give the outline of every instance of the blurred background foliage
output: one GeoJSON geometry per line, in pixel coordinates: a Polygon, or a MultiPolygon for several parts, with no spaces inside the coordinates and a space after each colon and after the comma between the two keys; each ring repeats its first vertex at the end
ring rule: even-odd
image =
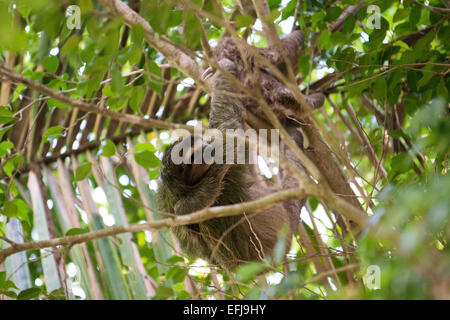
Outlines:
{"type": "MultiPolygon", "coordinates": [[[[5,299],[300,299],[450,299],[450,179],[448,175],[450,136],[449,103],[449,60],[450,30],[448,1],[372,0],[380,11],[380,29],[370,29],[368,3],[354,0],[269,0],[270,22],[275,25],[280,36],[288,35],[296,22],[306,35],[306,44],[298,63],[301,90],[320,91],[327,95],[326,105],[314,114],[328,131],[327,143],[340,146],[333,150],[352,188],[371,217],[369,227],[356,231],[355,237],[344,232],[336,222],[336,215],[323,203],[311,197],[301,213],[303,234],[294,239],[287,263],[283,265],[283,242],[279,244],[273,258],[244,265],[232,273],[211,267],[204,261],[187,256],[180,252],[169,230],[143,232],[97,240],[71,249],[33,250],[9,257],[0,268],[0,298],[5,299]],[[332,24],[349,8],[357,8],[338,26],[332,24]],[[379,283],[371,276],[370,266],[379,266],[379,283]]],[[[0,221],[1,249],[10,246],[5,238],[20,242],[77,234],[117,224],[123,225],[161,218],[150,209],[157,207],[154,197],[162,152],[170,141],[170,131],[141,127],[102,116],[84,112],[2,77],[0,104],[0,221]]],[[[170,66],[166,58],[146,42],[143,27],[126,27],[122,18],[114,16],[97,1],[0,0],[0,59],[18,73],[75,99],[101,104],[114,111],[179,123],[207,123],[210,97],[197,88],[193,80],[170,66]],[[66,13],[69,4],[80,7],[80,28],[70,29],[66,22],[74,15],[66,13]]],[[[220,18],[222,11],[248,43],[260,47],[268,45],[262,34],[261,22],[245,11],[231,16],[237,4],[233,0],[201,1],[130,0],[125,2],[147,20],[159,37],[167,39],[201,64],[204,51],[201,41],[203,33],[213,48],[225,31],[222,25],[204,17],[201,11],[220,18]]],[[[261,171],[269,181],[276,180],[276,169],[266,162],[261,171]]]]}

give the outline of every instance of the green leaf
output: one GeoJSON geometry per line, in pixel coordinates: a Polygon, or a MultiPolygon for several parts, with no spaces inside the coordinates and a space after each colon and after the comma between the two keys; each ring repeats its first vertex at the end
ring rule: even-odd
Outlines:
{"type": "Polygon", "coordinates": [[[316,198],[312,197],[311,196],[308,200],[312,210],[315,211],[317,208],[319,204],[318,200],[316,198]]]}
{"type": "Polygon", "coordinates": [[[309,74],[310,70],[310,61],[311,56],[309,55],[304,55],[300,60],[298,64],[300,72],[301,72],[303,76],[307,76],[309,74]]]}
{"type": "Polygon", "coordinates": [[[372,48],[378,47],[383,41],[385,39],[386,35],[386,29],[382,28],[380,29],[376,29],[370,34],[369,39],[369,43],[372,48]]]}
{"type": "MultiPolygon", "coordinates": [[[[159,278],[159,272],[158,267],[159,266],[155,265],[148,270],[148,273],[154,280],[158,280],[159,278]]],[[[153,260],[155,259],[151,260],[151,261],[155,261],[153,260]]]]}
{"type": "Polygon", "coordinates": [[[14,216],[18,218],[22,221],[27,221],[29,220],[28,215],[29,209],[27,205],[22,199],[16,198],[10,201],[10,202],[12,206],[15,206],[14,210],[16,211],[14,215],[14,216]]]}
{"type": "Polygon", "coordinates": [[[65,291],[64,293],[64,288],[59,288],[54,290],[48,295],[47,296],[47,300],[66,300],[65,291]]]}
{"type": "Polygon", "coordinates": [[[297,0],[291,0],[282,11],[281,18],[282,20],[286,20],[286,19],[294,14],[297,3],[297,0]]]}
{"type": "Polygon", "coordinates": [[[4,124],[8,123],[12,121],[14,117],[14,114],[7,108],[9,107],[4,106],[0,106],[0,124],[4,124]]]}
{"type": "Polygon", "coordinates": [[[108,98],[106,104],[110,106],[114,111],[119,111],[123,109],[126,105],[128,100],[126,96],[122,96],[120,97],[112,97],[108,98]]]}
{"type": "Polygon", "coordinates": [[[255,18],[252,17],[248,15],[242,15],[240,14],[236,16],[236,22],[235,24],[237,29],[247,27],[251,25],[255,22],[255,18]]]}
{"type": "Polygon", "coordinates": [[[330,38],[331,43],[337,45],[342,45],[346,43],[347,41],[347,35],[342,32],[336,31],[338,32],[335,32],[331,33],[330,38]]]}
{"type": "Polygon", "coordinates": [[[50,107],[54,107],[62,109],[67,109],[68,107],[67,105],[57,100],[53,99],[49,99],[47,102],[47,105],[50,107]]]}
{"type": "Polygon", "coordinates": [[[443,79],[441,78],[438,86],[436,91],[438,95],[439,95],[445,99],[447,101],[449,100],[449,96],[447,88],[443,79]]]}
{"type": "Polygon", "coordinates": [[[320,11],[315,13],[314,14],[312,17],[312,23],[316,24],[320,21],[324,20],[326,13],[324,11],[320,11]]]}
{"type": "Polygon", "coordinates": [[[254,278],[265,268],[263,264],[256,262],[252,262],[243,265],[239,267],[236,273],[236,280],[242,282],[247,282],[250,280],[254,278]]]}
{"type": "Polygon", "coordinates": [[[412,168],[412,160],[408,153],[403,152],[399,154],[392,158],[391,163],[391,169],[397,173],[402,173],[407,171],[412,168]]]}
{"type": "Polygon", "coordinates": [[[117,66],[113,66],[112,70],[111,71],[111,88],[114,93],[116,93],[116,95],[120,95],[120,94],[122,91],[125,83],[120,70],[117,66]]]}
{"type": "Polygon", "coordinates": [[[33,71],[29,70],[25,70],[23,73],[23,76],[27,77],[33,80],[41,80],[43,78],[44,74],[44,72],[33,71]]]}
{"type": "Polygon", "coordinates": [[[328,50],[330,47],[331,46],[330,39],[331,34],[329,30],[324,30],[320,36],[319,37],[317,41],[318,48],[322,50],[323,49],[324,49],[328,50]]]}
{"type": "Polygon", "coordinates": [[[429,53],[430,49],[430,43],[432,42],[436,35],[435,31],[431,30],[424,36],[418,39],[416,43],[413,46],[413,50],[417,53],[418,53],[421,58],[426,58],[429,53]]]}
{"type": "Polygon", "coordinates": [[[14,89],[13,97],[12,101],[15,101],[26,88],[26,86],[22,84],[18,84],[15,90],[14,89]]]}
{"type": "Polygon", "coordinates": [[[402,131],[400,130],[391,130],[393,131],[389,131],[388,134],[390,137],[398,139],[399,138],[404,137],[404,135],[402,131]]]}
{"type": "Polygon", "coordinates": [[[167,273],[166,276],[167,279],[172,279],[174,283],[178,283],[183,281],[187,275],[189,270],[188,268],[184,268],[177,266],[173,266],[175,267],[170,268],[167,273]]]}
{"type": "Polygon", "coordinates": [[[0,290],[0,293],[8,297],[13,299],[17,299],[17,294],[13,291],[6,291],[6,290],[4,291],[0,290]]]}
{"type": "Polygon", "coordinates": [[[270,9],[276,8],[279,7],[279,6],[281,2],[281,0],[269,0],[267,1],[270,9]]]}
{"type": "Polygon", "coordinates": [[[80,0],[79,4],[80,6],[80,10],[83,14],[87,13],[93,9],[93,5],[92,0],[80,0]]]}
{"type": "Polygon", "coordinates": [[[9,154],[9,151],[14,147],[13,143],[8,140],[7,140],[0,143],[0,157],[4,157],[2,156],[9,154]]]}
{"type": "Polygon", "coordinates": [[[8,217],[16,217],[18,213],[18,209],[16,204],[12,201],[9,201],[4,204],[3,216],[4,215],[8,217]]]}
{"type": "Polygon", "coordinates": [[[3,169],[3,171],[10,177],[12,176],[12,172],[13,170],[18,164],[21,157],[21,154],[19,154],[14,157],[15,158],[11,158],[4,164],[3,169]]]}
{"type": "Polygon", "coordinates": [[[105,157],[110,157],[115,155],[116,153],[116,147],[113,142],[109,139],[105,139],[101,144],[100,154],[105,157]]]}
{"type": "Polygon", "coordinates": [[[81,165],[76,169],[75,174],[75,181],[80,181],[86,178],[89,174],[91,172],[92,164],[88,162],[81,165]]]}
{"type": "Polygon", "coordinates": [[[354,15],[349,15],[344,22],[343,27],[343,32],[347,34],[348,34],[352,33],[355,27],[356,21],[356,19],[354,15]]]}
{"type": "Polygon", "coordinates": [[[276,19],[280,16],[280,13],[277,9],[273,9],[267,17],[266,19],[267,23],[272,24],[273,24],[276,19]]]}
{"type": "MultiPolygon", "coordinates": [[[[6,277],[6,272],[0,272],[0,293],[2,293],[10,297],[12,297],[13,296],[8,295],[7,293],[9,289],[14,289],[19,290],[15,284],[10,280],[7,280],[6,277]]],[[[16,298],[16,295],[13,297],[16,298]]]]}
{"type": "Polygon", "coordinates": [[[420,133],[421,128],[425,126],[431,126],[435,125],[438,120],[442,118],[445,111],[447,105],[445,100],[440,97],[433,99],[430,105],[424,106],[417,111],[414,116],[410,121],[410,126],[407,130],[409,136],[416,138],[420,133]]]}
{"type": "Polygon", "coordinates": [[[172,279],[174,283],[179,283],[183,281],[185,281],[184,280],[188,274],[189,270],[188,268],[182,268],[176,272],[173,276],[172,279]]]}
{"type": "Polygon", "coordinates": [[[179,10],[174,12],[172,5],[166,3],[168,1],[148,0],[142,3],[141,10],[144,12],[148,19],[150,24],[156,33],[164,34],[174,23],[178,24],[182,23],[181,22],[179,10]]]}
{"type": "Polygon", "coordinates": [[[149,151],[153,153],[156,152],[156,149],[152,143],[140,143],[136,145],[135,150],[136,152],[140,151],[145,150],[149,151]]]}
{"type": "Polygon", "coordinates": [[[281,264],[285,255],[286,245],[286,237],[288,233],[288,227],[289,226],[285,225],[278,231],[278,240],[273,250],[273,254],[272,259],[273,257],[273,262],[277,265],[281,264]]]}
{"type": "Polygon", "coordinates": [[[149,171],[149,179],[152,180],[157,180],[159,177],[159,170],[155,169],[157,170],[153,170],[149,171]]]}
{"type": "Polygon", "coordinates": [[[383,76],[379,76],[375,81],[373,89],[373,93],[375,98],[381,102],[383,102],[386,100],[387,92],[387,85],[386,80],[383,76]]]}
{"type": "Polygon", "coordinates": [[[409,17],[409,21],[412,27],[415,27],[419,21],[420,20],[421,12],[421,8],[418,6],[413,6],[410,13],[409,17]]]}
{"type": "Polygon", "coordinates": [[[161,162],[159,158],[155,156],[155,154],[147,150],[143,150],[135,153],[135,159],[138,164],[145,168],[156,168],[160,166],[161,162]]]}
{"type": "Polygon", "coordinates": [[[7,272],[3,271],[1,272],[0,273],[0,290],[3,289],[3,288],[5,284],[6,277],[6,273],[7,272]]]}
{"type": "Polygon", "coordinates": [[[62,136],[62,132],[63,132],[65,128],[61,126],[53,126],[55,127],[50,127],[43,136],[42,140],[51,142],[56,139],[62,136]]]}
{"type": "Polygon", "coordinates": [[[420,88],[426,85],[434,76],[432,73],[426,72],[428,73],[424,73],[422,77],[417,83],[417,87],[420,88]]]}
{"type": "Polygon", "coordinates": [[[207,12],[211,14],[213,16],[219,19],[221,18],[221,13],[222,9],[220,5],[218,4],[221,2],[211,1],[204,1],[203,9],[207,12]]]}
{"type": "MultiPolygon", "coordinates": [[[[148,69],[148,71],[154,75],[158,78],[160,78],[162,74],[161,71],[161,70],[157,63],[150,59],[146,65],[148,69]]],[[[162,81],[162,79],[158,80],[161,81],[162,81]]]]}
{"type": "Polygon", "coordinates": [[[112,89],[111,85],[105,85],[102,90],[102,95],[108,97],[115,97],[116,95],[112,89]]]}
{"type": "Polygon", "coordinates": [[[1,128],[0,129],[0,140],[1,140],[3,136],[7,131],[13,127],[13,125],[11,125],[1,128]]]}
{"type": "Polygon", "coordinates": [[[37,298],[41,293],[41,289],[35,287],[33,288],[29,288],[22,291],[18,294],[17,299],[18,300],[29,300],[35,298],[37,298]]]}
{"type": "Polygon", "coordinates": [[[133,44],[140,44],[143,42],[145,35],[145,31],[141,25],[140,24],[136,24],[131,27],[131,31],[130,33],[133,44]]]}
{"type": "Polygon", "coordinates": [[[292,290],[294,290],[303,286],[304,282],[304,280],[300,272],[289,272],[288,276],[283,277],[282,281],[280,283],[280,290],[282,293],[286,293],[292,290]]]}
{"type": "Polygon", "coordinates": [[[179,262],[184,262],[184,258],[176,255],[172,256],[166,260],[166,264],[170,265],[175,264],[179,262]]]}
{"type": "Polygon", "coordinates": [[[145,95],[145,88],[142,86],[137,86],[132,88],[132,92],[131,96],[129,100],[130,107],[132,108],[135,113],[139,113],[140,111],[140,105],[144,99],[145,95]]]}
{"type": "Polygon", "coordinates": [[[80,234],[83,234],[88,232],[88,230],[80,228],[73,228],[69,230],[65,233],[65,236],[72,236],[80,234]]]}
{"type": "Polygon", "coordinates": [[[72,36],[71,36],[64,45],[61,50],[61,54],[66,55],[68,55],[74,51],[76,51],[78,47],[79,42],[83,39],[82,38],[80,35],[76,35],[76,34],[72,36]]]}
{"type": "Polygon", "coordinates": [[[181,24],[183,20],[183,12],[179,10],[171,10],[171,13],[169,21],[169,26],[172,27],[177,26],[181,24]]]}
{"type": "Polygon", "coordinates": [[[54,73],[57,71],[59,65],[59,61],[57,57],[55,56],[49,56],[44,58],[43,63],[44,67],[47,72],[54,73]]]}
{"type": "Polygon", "coordinates": [[[155,300],[166,300],[170,297],[174,295],[174,293],[173,289],[165,286],[158,286],[155,295],[152,299],[155,300]]]}
{"type": "Polygon", "coordinates": [[[197,47],[200,43],[201,34],[202,34],[201,30],[201,26],[200,22],[192,12],[188,12],[187,11],[185,20],[184,37],[184,42],[188,47],[192,49],[197,47]]]}
{"type": "Polygon", "coordinates": [[[396,41],[393,45],[393,46],[397,46],[402,48],[406,50],[409,50],[409,46],[404,42],[400,40],[396,41]]]}
{"type": "Polygon", "coordinates": [[[393,18],[393,22],[397,22],[409,17],[411,13],[409,8],[398,8],[393,18]]]}
{"type": "Polygon", "coordinates": [[[342,12],[342,8],[335,6],[334,6],[326,9],[326,14],[325,21],[334,21],[339,17],[342,12]]]}
{"type": "Polygon", "coordinates": [[[162,89],[162,75],[161,70],[157,63],[152,60],[149,60],[145,65],[147,69],[146,71],[150,72],[152,75],[148,77],[146,76],[148,79],[148,84],[150,88],[160,94],[162,89]]]}

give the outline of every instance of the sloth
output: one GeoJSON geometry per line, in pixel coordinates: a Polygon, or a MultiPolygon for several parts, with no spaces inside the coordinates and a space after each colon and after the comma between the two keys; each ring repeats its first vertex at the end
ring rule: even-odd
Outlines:
{"type": "MultiPolygon", "coordinates": [[[[269,69],[262,66],[258,63],[251,51],[246,48],[241,50],[232,37],[223,37],[219,42],[212,50],[213,55],[216,60],[228,59],[232,61],[236,64],[237,72],[237,77],[242,84],[248,88],[253,88],[257,86],[267,104],[283,124],[289,126],[293,125],[287,118],[294,118],[299,115],[303,115],[306,110],[303,110],[291,91],[276,78],[269,69]]],[[[288,75],[288,69],[292,70],[293,74],[297,74],[298,68],[297,64],[304,42],[304,33],[300,30],[294,30],[292,33],[280,40],[280,46],[271,46],[263,48],[253,47],[253,50],[266,59],[272,65],[279,70],[281,74],[288,75]]],[[[249,97],[245,97],[241,100],[245,110],[261,118],[267,120],[264,112],[256,100],[249,97]]],[[[325,97],[322,93],[319,92],[308,95],[302,95],[313,109],[319,108],[324,104],[325,97]]]]}
{"type": "MultiPolygon", "coordinates": [[[[194,257],[202,258],[213,264],[230,270],[242,263],[261,260],[273,253],[275,245],[284,236],[287,250],[299,224],[299,211],[302,205],[300,201],[294,200],[275,204],[265,209],[252,212],[246,212],[240,215],[215,218],[195,224],[175,227],[173,231],[185,252],[194,257]]],[[[231,205],[256,199],[281,189],[280,187],[268,186],[266,182],[256,178],[251,164],[226,164],[189,161],[180,164],[172,158],[172,151],[184,144],[192,146],[183,157],[194,159],[196,141],[201,137],[190,135],[178,140],[167,148],[163,156],[157,196],[160,210],[177,215],[185,215],[209,207],[231,205]]],[[[225,134],[226,129],[244,129],[242,100],[235,93],[239,92],[219,69],[212,78],[212,94],[209,127],[216,129],[225,134]]],[[[238,72],[235,62],[224,58],[219,61],[220,67],[226,72],[236,77],[238,72]]],[[[298,183],[292,176],[280,171],[280,179],[282,188],[298,187],[298,183]]],[[[209,143],[199,145],[202,151],[210,147],[209,143]]],[[[286,147],[280,144],[280,150],[286,147]]]]}

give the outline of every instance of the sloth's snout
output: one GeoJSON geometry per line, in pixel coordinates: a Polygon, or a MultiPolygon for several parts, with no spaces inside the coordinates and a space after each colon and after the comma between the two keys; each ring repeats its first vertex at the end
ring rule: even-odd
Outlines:
{"type": "Polygon", "coordinates": [[[207,144],[203,144],[191,147],[185,156],[185,160],[182,164],[182,169],[183,179],[188,185],[193,185],[200,181],[209,169],[211,165],[206,163],[203,158],[204,153],[205,155],[205,150],[210,151],[211,146],[207,144]]]}

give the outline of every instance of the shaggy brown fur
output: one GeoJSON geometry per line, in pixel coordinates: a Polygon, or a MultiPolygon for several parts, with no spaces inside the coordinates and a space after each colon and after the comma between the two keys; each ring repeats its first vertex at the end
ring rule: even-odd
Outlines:
{"type": "MultiPolygon", "coordinates": [[[[299,210],[301,206],[300,201],[288,201],[282,204],[276,204],[260,212],[247,212],[243,215],[211,219],[198,224],[176,227],[174,231],[182,246],[190,255],[203,258],[214,264],[230,269],[242,262],[261,260],[266,255],[271,254],[277,242],[280,230],[283,226],[290,227],[286,243],[288,248],[292,234],[296,231],[299,220],[299,210]]],[[[178,215],[187,214],[208,207],[234,204],[256,199],[273,192],[277,189],[268,186],[263,182],[257,180],[251,174],[250,165],[202,164],[174,164],[171,153],[176,144],[189,142],[191,146],[195,146],[194,141],[199,138],[192,135],[178,141],[166,149],[162,162],[161,177],[158,192],[160,210],[178,215]]],[[[243,128],[242,109],[242,101],[235,96],[231,96],[225,93],[237,91],[219,71],[213,78],[212,102],[210,117],[210,127],[222,130],[243,128]]],[[[223,58],[219,63],[228,72],[237,75],[238,70],[233,62],[223,58]]],[[[291,176],[281,173],[282,188],[296,187],[297,183],[291,176]]],[[[203,143],[201,150],[209,146],[203,143]]],[[[189,156],[196,151],[192,147],[189,156]]]]}
{"type": "MultiPolygon", "coordinates": [[[[239,79],[245,86],[250,88],[254,87],[253,78],[257,79],[256,84],[260,89],[265,100],[281,121],[287,116],[294,116],[301,108],[291,91],[287,88],[266,68],[261,68],[256,64],[255,59],[249,52],[244,52],[245,57],[242,57],[237,45],[230,37],[225,37],[219,41],[218,45],[213,49],[213,53],[217,61],[225,58],[235,62],[237,69],[237,75],[239,79]],[[251,72],[245,69],[244,58],[247,62],[251,72]]],[[[259,48],[255,48],[262,56],[266,58],[284,74],[287,74],[287,69],[291,68],[296,75],[297,71],[297,64],[300,48],[303,44],[304,40],[304,35],[300,30],[296,30],[289,35],[281,40],[281,44],[288,61],[287,66],[278,47],[259,48]]],[[[256,101],[249,98],[243,98],[242,102],[245,109],[262,118],[266,118],[262,110],[256,101]]],[[[321,92],[305,97],[314,109],[322,106],[324,102],[324,97],[321,92]]]]}

